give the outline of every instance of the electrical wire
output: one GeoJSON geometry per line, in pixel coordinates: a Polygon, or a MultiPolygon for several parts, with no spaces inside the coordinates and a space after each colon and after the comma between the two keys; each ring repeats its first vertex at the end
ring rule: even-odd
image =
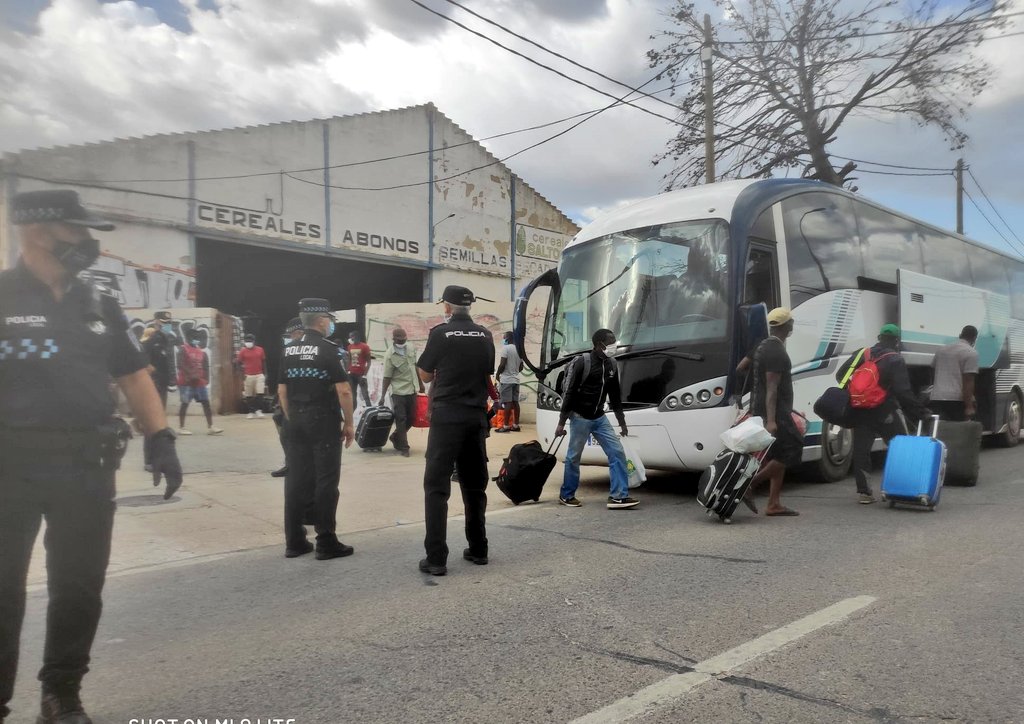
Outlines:
{"type": "Polygon", "coordinates": [[[999,211],[983,188],[982,187],[971,169],[968,167],[967,172],[989,205],[998,217],[1003,223],[1012,236],[1020,243],[1024,243],[999,211]]]}
{"type": "Polygon", "coordinates": [[[1020,252],[1006,236],[991,221],[966,188],[962,188],[963,192],[985,220],[990,226],[1003,240],[1009,247],[1014,247],[1020,254],[1020,252]]]}

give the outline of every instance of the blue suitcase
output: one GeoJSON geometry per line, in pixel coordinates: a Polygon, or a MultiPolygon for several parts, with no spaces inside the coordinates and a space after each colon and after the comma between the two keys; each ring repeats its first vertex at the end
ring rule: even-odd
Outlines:
{"type": "Polygon", "coordinates": [[[898,502],[922,506],[932,511],[938,503],[945,475],[947,451],[945,445],[937,439],[939,417],[934,415],[932,437],[921,436],[922,427],[919,422],[917,436],[896,436],[890,441],[881,486],[882,499],[888,501],[890,509],[898,502]]]}

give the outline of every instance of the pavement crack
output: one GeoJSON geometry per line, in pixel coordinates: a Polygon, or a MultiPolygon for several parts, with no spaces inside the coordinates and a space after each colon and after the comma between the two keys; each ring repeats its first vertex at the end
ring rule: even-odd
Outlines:
{"type": "Polygon", "coordinates": [[[671,551],[662,551],[640,548],[616,541],[607,539],[576,535],[564,532],[527,526],[507,525],[496,525],[492,523],[490,526],[494,527],[526,532],[537,532],[560,536],[572,540],[586,541],[603,544],[643,554],[675,557],[705,559],[736,563],[750,563],[761,564],[768,562],[763,559],[754,559],[724,556],[711,554],[687,553],[671,551]]]}
{"type": "MultiPolygon", "coordinates": [[[[632,654],[592,646],[573,640],[567,633],[555,630],[569,644],[587,652],[616,659],[641,666],[648,666],[674,674],[692,672],[694,668],[655,658],[639,656],[632,654]]],[[[674,652],[670,652],[677,656],[674,652]]],[[[680,656],[679,658],[686,659],[680,656]]]]}
{"type": "Polygon", "coordinates": [[[654,646],[666,652],[671,654],[680,660],[688,664],[698,664],[697,660],[683,655],[657,642],[653,642],[654,646]]]}

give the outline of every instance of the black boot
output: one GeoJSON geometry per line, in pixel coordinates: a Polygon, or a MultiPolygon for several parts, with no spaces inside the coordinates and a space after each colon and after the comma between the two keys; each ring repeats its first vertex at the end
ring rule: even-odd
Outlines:
{"type": "Polygon", "coordinates": [[[44,685],[41,702],[41,712],[35,724],[92,724],[92,721],[84,711],[79,696],[79,686],[78,682],[58,685],[44,685]]]}
{"type": "Polygon", "coordinates": [[[288,469],[287,465],[277,470],[271,472],[270,474],[272,477],[279,478],[287,476],[288,469]]]}

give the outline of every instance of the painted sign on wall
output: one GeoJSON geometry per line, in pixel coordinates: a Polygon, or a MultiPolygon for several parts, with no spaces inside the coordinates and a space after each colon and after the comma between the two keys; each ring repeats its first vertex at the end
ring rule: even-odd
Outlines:
{"type": "Polygon", "coordinates": [[[195,306],[195,271],[178,269],[159,266],[144,266],[104,252],[95,265],[81,275],[87,279],[106,288],[115,296],[122,307],[127,309],[188,307],[195,306]]]}

